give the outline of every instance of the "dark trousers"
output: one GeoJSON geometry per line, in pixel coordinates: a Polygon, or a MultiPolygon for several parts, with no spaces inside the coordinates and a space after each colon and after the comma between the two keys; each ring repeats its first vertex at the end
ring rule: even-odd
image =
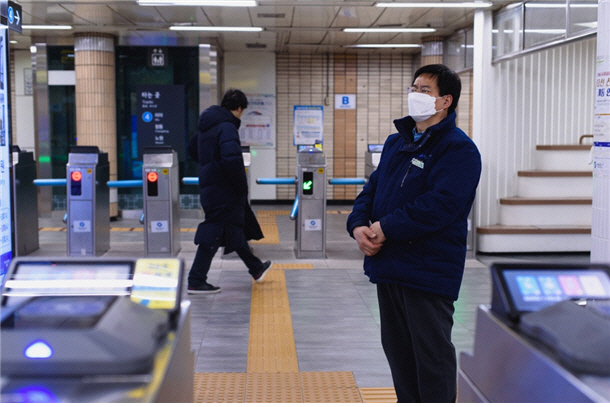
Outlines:
{"type": "Polygon", "coordinates": [[[382,346],[390,366],[398,402],[455,402],[457,389],[457,366],[455,349],[451,341],[454,308],[453,301],[445,297],[426,293],[396,284],[377,284],[377,289],[380,312],[382,346]]]}
{"type": "MultiPolygon", "coordinates": [[[[197,287],[206,282],[209,269],[214,256],[218,250],[219,245],[211,246],[199,244],[196,253],[191,269],[188,276],[188,287],[197,287]]],[[[238,255],[248,268],[249,273],[253,276],[260,270],[263,265],[262,261],[253,254],[247,242],[244,243],[246,244],[235,250],[238,255]]]]}

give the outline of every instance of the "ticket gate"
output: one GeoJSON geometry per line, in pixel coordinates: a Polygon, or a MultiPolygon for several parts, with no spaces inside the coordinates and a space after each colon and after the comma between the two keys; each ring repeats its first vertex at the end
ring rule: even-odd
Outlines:
{"type": "Polygon", "coordinates": [[[473,352],[460,354],[458,377],[458,402],[527,403],[561,403],[610,402],[610,298],[610,266],[606,264],[497,263],[491,266],[492,291],[491,306],[483,305],[478,306],[473,352]]]}
{"type": "Polygon", "coordinates": [[[190,350],[190,303],[182,300],[183,261],[175,258],[136,259],[126,258],[48,258],[16,257],[12,261],[3,290],[0,312],[1,327],[0,388],[0,402],[58,402],[62,403],[163,402],[193,402],[194,355],[190,350]]]}
{"type": "Polygon", "coordinates": [[[72,146],[69,151],[67,167],[67,250],[68,256],[99,256],[109,250],[110,244],[109,188],[107,184],[109,180],[109,165],[107,153],[101,152],[97,146],[72,146]]]}
{"type": "Polygon", "coordinates": [[[178,154],[167,146],[144,147],[142,173],[143,177],[144,221],[145,252],[147,257],[176,256],[180,250],[180,208],[178,154]]]}
{"type": "Polygon", "coordinates": [[[322,151],[314,147],[305,146],[300,148],[297,154],[297,193],[299,205],[297,220],[297,241],[296,254],[297,258],[326,258],[326,203],[327,195],[326,186],[327,182],[326,169],[326,157],[322,151]]]}
{"type": "Polygon", "coordinates": [[[372,172],[377,169],[383,147],[383,144],[368,144],[367,152],[366,150],[365,155],[365,178],[367,182],[372,172]]]}
{"type": "Polygon", "coordinates": [[[38,219],[38,211],[37,186],[33,184],[36,177],[36,163],[32,153],[21,149],[17,146],[11,146],[12,159],[10,167],[12,198],[12,221],[14,237],[14,254],[17,256],[24,256],[38,249],[39,248],[38,219]]]}

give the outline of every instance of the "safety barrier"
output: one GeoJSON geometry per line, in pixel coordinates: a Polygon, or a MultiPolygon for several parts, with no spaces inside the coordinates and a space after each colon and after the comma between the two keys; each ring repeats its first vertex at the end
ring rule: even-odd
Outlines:
{"type": "Polygon", "coordinates": [[[182,180],[183,184],[186,185],[198,185],[199,181],[198,177],[183,177],[182,180]]]}
{"type": "MultiPolygon", "coordinates": [[[[296,185],[296,178],[259,178],[256,180],[257,184],[266,185],[296,185]]],[[[290,219],[295,220],[298,214],[298,196],[296,196],[291,209],[290,214],[290,219]]]]}
{"type": "MultiPolygon", "coordinates": [[[[292,178],[257,178],[256,183],[263,185],[292,185],[296,184],[296,179],[292,178]]],[[[140,180],[116,180],[112,181],[108,181],[107,184],[109,188],[119,188],[142,187],[144,181],[140,180]]],[[[330,178],[328,181],[330,185],[364,185],[367,181],[363,178],[330,178]]],[[[34,185],[39,186],[66,186],[67,182],[65,178],[60,179],[34,179],[34,185]]],[[[188,185],[198,185],[198,177],[183,177],[182,180],[183,184],[188,185]]]]}
{"type": "Polygon", "coordinates": [[[330,185],[362,185],[366,184],[366,180],[363,178],[331,178],[328,180],[330,185]]]}
{"type": "Polygon", "coordinates": [[[273,184],[278,185],[292,185],[296,184],[296,179],[294,178],[259,178],[256,180],[257,184],[265,185],[269,185],[273,184]]]}
{"type": "Polygon", "coordinates": [[[67,181],[66,177],[61,179],[34,179],[34,185],[39,186],[65,186],[67,185],[67,181]]]}
{"type": "MultiPolygon", "coordinates": [[[[138,187],[142,187],[143,184],[143,180],[117,180],[115,181],[108,181],[107,184],[109,188],[117,188],[138,187]]],[[[67,179],[63,178],[61,179],[36,179],[33,181],[36,186],[67,186],[67,179]]]]}

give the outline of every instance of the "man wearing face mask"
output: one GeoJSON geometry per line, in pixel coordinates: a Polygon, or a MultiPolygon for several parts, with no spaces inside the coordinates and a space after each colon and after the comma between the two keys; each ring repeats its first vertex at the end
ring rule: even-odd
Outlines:
{"type": "Polygon", "coordinates": [[[371,282],[376,284],[379,304],[382,345],[389,363],[397,396],[399,402],[454,402],[456,398],[456,354],[451,339],[454,303],[458,296],[464,269],[468,231],[467,222],[481,173],[481,159],[477,147],[463,131],[456,127],[456,108],[461,92],[461,82],[458,75],[443,65],[427,65],[417,70],[408,97],[409,116],[394,121],[397,133],[390,135],[385,143],[378,167],[356,199],[353,209],[347,220],[347,229],[365,255],[364,269],[371,282]]]}

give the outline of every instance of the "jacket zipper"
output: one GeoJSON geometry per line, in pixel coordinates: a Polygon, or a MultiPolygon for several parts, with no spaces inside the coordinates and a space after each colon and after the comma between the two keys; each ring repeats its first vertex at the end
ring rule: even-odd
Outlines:
{"type": "Polygon", "coordinates": [[[402,188],[404,184],[404,182],[409,172],[411,167],[414,164],[411,162],[402,180],[400,187],[402,188]]]}

